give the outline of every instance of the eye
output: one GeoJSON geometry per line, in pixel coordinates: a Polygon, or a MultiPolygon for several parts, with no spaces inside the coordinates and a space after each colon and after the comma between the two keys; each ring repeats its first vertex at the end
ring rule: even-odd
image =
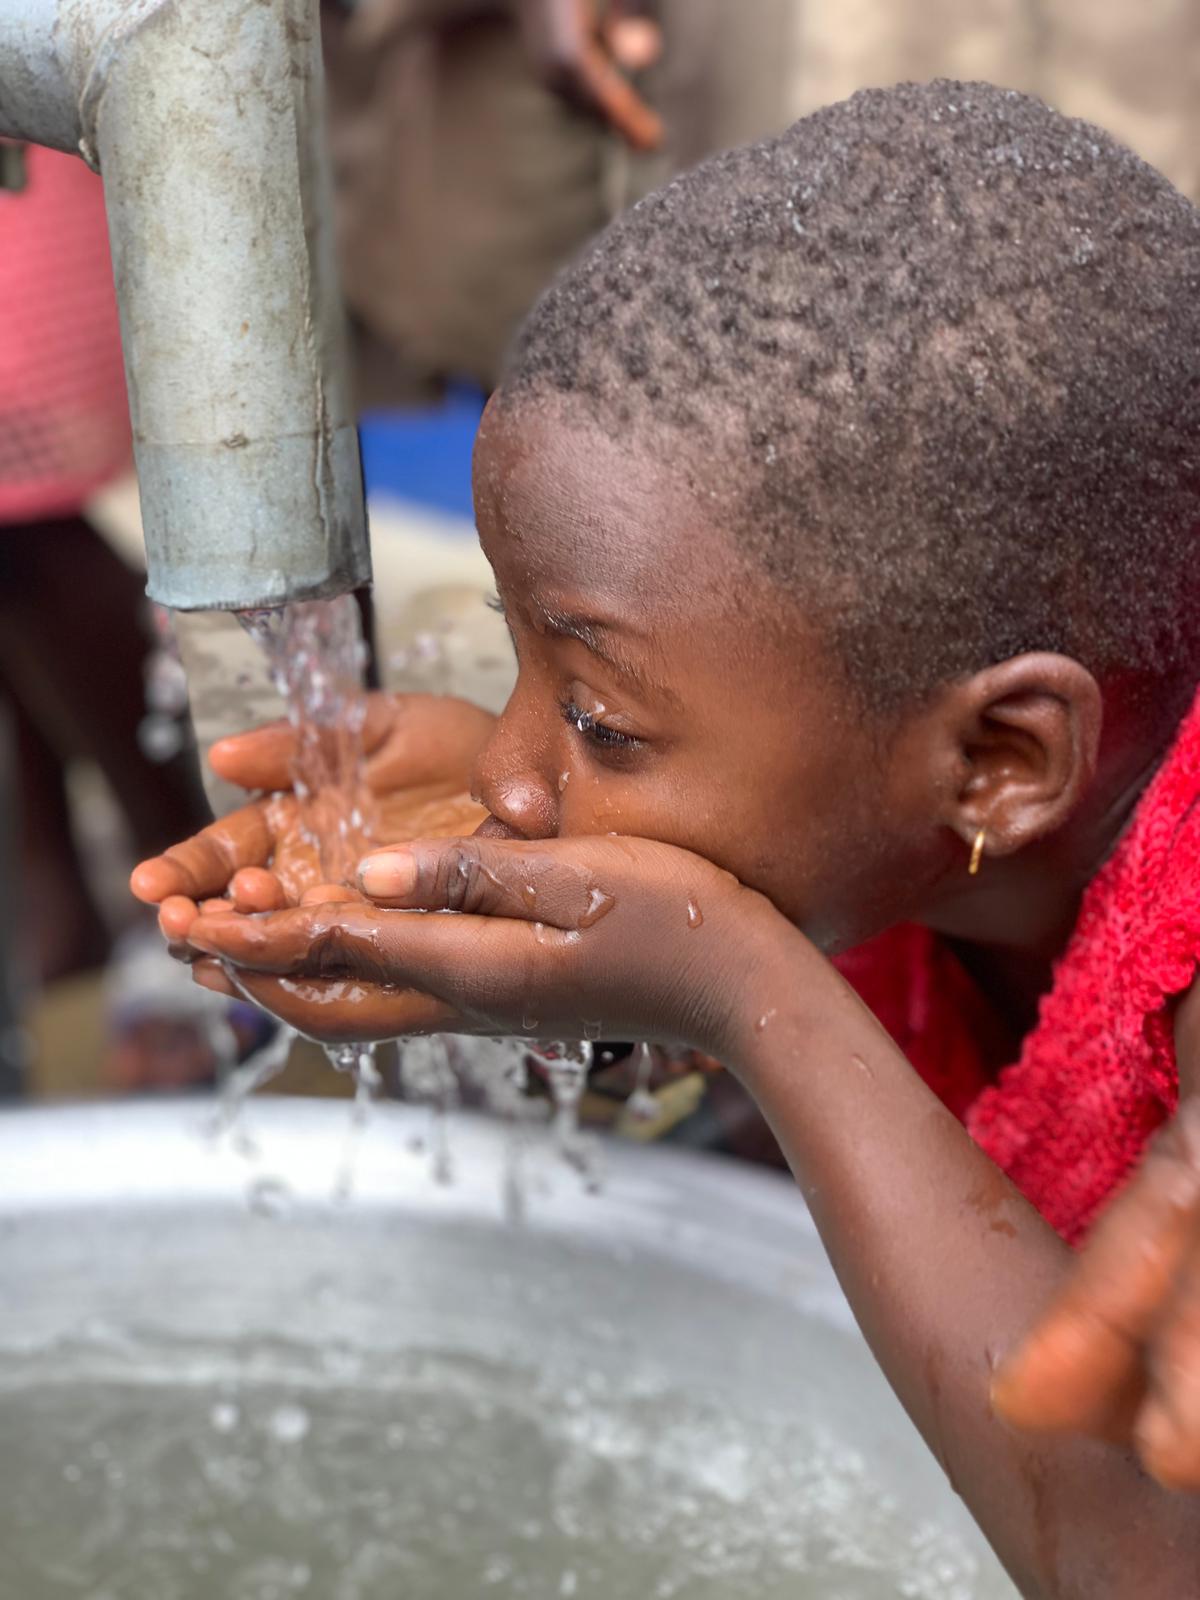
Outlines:
{"type": "Polygon", "coordinates": [[[627,750],[639,747],[642,741],[611,726],[597,720],[593,714],[580,708],[574,700],[569,697],[561,702],[560,707],[564,720],[573,725],[585,740],[598,748],[606,750],[627,750]]]}

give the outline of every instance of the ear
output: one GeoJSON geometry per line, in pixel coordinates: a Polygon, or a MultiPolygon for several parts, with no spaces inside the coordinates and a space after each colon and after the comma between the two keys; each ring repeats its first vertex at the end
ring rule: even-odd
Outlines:
{"type": "Polygon", "coordinates": [[[1100,689],[1089,671],[1070,657],[1047,653],[1030,653],[999,663],[948,689],[942,728],[955,746],[950,760],[956,776],[946,821],[970,849],[983,829],[985,855],[1011,855],[1060,829],[1074,812],[1095,777],[1103,717],[1100,689]]]}

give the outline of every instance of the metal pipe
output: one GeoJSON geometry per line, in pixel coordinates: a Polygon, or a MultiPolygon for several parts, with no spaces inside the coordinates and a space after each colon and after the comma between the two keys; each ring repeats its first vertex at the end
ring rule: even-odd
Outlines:
{"type": "Polygon", "coordinates": [[[323,126],[323,84],[316,0],[0,0],[0,134],[81,152],[104,180],[152,598],[176,609],[247,609],[337,594],[369,582],[370,568],[356,431],[345,371],[343,327],[332,241],[330,185],[323,126]]]}

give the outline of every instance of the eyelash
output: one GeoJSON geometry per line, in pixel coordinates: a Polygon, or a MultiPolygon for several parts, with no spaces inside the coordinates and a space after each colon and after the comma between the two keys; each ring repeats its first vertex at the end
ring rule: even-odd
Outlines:
{"type": "Polygon", "coordinates": [[[565,721],[574,726],[584,739],[598,748],[607,751],[630,750],[638,747],[642,741],[596,720],[592,714],[581,709],[569,696],[560,703],[561,712],[565,721]]]}

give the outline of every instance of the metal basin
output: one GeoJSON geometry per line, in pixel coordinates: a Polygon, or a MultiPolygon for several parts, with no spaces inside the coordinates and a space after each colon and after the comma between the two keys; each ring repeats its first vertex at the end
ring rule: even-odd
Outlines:
{"type": "Polygon", "coordinates": [[[849,1315],[799,1196],[787,1180],[715,1158],[613,1145],[598,1195],[544,1152],[526,1156],[523,1220],[513,1223],[504,1129],[464,1117],[451,1126],[452,1184],[436,1184],[415,1139],[428,1131],[424,1113],[395,1106],[377,1112],[354,1151],[352,1195],[336,1198],[348,1124],[344,1104],[260,1100],[243,1123],[254,1149],[214,1144],[200,1103],[12,1111],[0,1124],[0,1600],[210,1600],[418,1600],[490,1595],[622,1600],[824,1596],[988,1600],[1015,1594],[880,1376],[849,1315]]]}

